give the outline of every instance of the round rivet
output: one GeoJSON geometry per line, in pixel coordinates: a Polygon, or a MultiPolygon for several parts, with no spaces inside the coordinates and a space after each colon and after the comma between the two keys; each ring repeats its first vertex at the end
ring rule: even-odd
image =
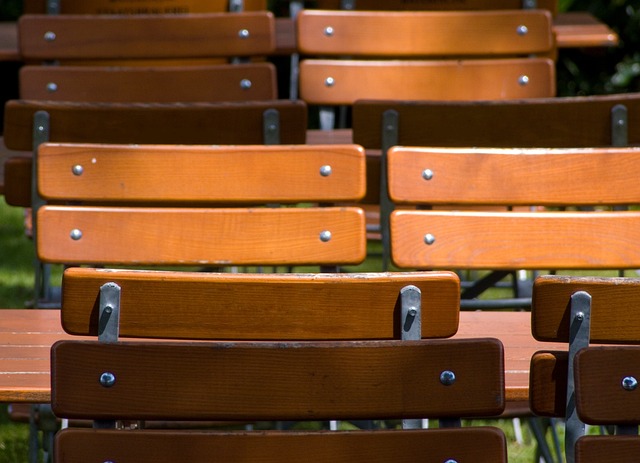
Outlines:
{"type": "Polygon", "coordinates": [[[37,131],[41,133],[45,131],[45,127],[41,125],[37,127],[37,131]]]}
{"type": "Polygon", "coordinates": [[[54,41],[56,38],[56,34],[53,32],[49,31],[44,34],[44,40],[47,41],[54,41]]]}
{"type": "Polygon", "coordinates": [[[583,321],[585,317],[585,316],[584,312],[578,312],[576,315],[576,320],[579,321],[583,321]]]}
{"type": "Polygon", "coordinates": [[[46,87],[47,91],[52,93],[57,91],[58,89],[57,83],[51,82],[46,85],[46,87]]]}
{"type": "Polygon", "coordinates": [[[332,171],[332,169],[330,165],[322,165],[320,169],[320,175],[324,177],[331,175],[332,171]]]}
{"type": "Polygon", "coordinates": [[[435,241],[435,236],[429,233],[427,234],[425,234],[424,239],[425,244],[430,245],[432,245],[435,241]]]}
{"type": "Polygon", "coordinates": [[[101,374],[99,381],[102,386],[107,387],[112,387],[115,383],[116,379],[114,374],[110,372],[105,372],[101,374]]]}
{"type": "Polygon", "coordinates": [[[335,82],[333,77],[327,77],[325,80],[325,85],[329,87],[333,86],[335,82]]]}
{"type": "Polygon", "coordinates": [[[247,38],[250,36],[250,32],[246,29],[242,29],[238,32],[238,36],[243,39],[247,38]]]}
{"type": "Polygon", "coordinates": [[[521,86],[524,86],[528,84],[529,82],[529,77],[525,75],[523,75],[519,77],[518,82],[521,86]]]}
{"type": "Polygon", "coordinates": [[[414,317],[416,316],[418,311],[417,310],[415,307],[412,307],[408,309],[408,314],[409,316],[414,317]]]}
{"type": "Polygon", "coordinates": [[[329,37],[333,36],[334,35],[334,31],[333,27],[329,26],[327,26],[324,30],[324,34],[329,37]]]}
{"type": "Polygon", "coordinates": [[[83,166],[79,165],[74,165],[72,168],[72,173],[77,176],[79,176],[83,174],[83,166]]]}
{"type": "Polygon", "coordinates": [[[620,126],[624,126],[625,124],[625,123],[624,119],[618,119],[616,122],[617,125],[620,126]]]}
{"type": "Polygon", "coordinates": [[[528,33],[528,29],[527,26],[523,25],[519,25],[517,28],[517,34],[520,35],[525,35],[528,33]]]}
{"type": "Polygon", "coordinates": [[[245,90],[247,90],[251,88],[252,84],[252,82],[248,79],[242,79],[240,83],[240,87],[245,90]]]}
{"type": "Polygon", "coordinates": [[[106,307],[105,305],[104,312],[107,314],[111,314],[113,311],[113,307],[108,305],[106,307]]]}
{"type": "Polygon", "coordinates": [[[458,463],[457,460],[451,459],[449,459],[444,462],[445,463],[458,463]]]}
{"type": "Polygon", "coordinates": [[[81,239],[82,238],[82,234],[81,230],[77,229],[73,229],[70,233],[70,235],[71,239],[76,240],[76,241],[81,239]]]}
{"type": "Polygon", "coordinates": [[[628,376],[622,379],[622,388],[628,391],[632,391],[635,390],[638,386],[638,382],[635,377],[631,376],[628,376]]]}
{"type": "Polygon", "coordinates": [[[323,242],[327,242],[331,240],[332,236],[331,232],[327,230],[320,232],[320,240],[323,242]]]}
{"type": "Polygon", "coordinates": [[[444,370],[440,375],[440,381],[443,385],[447,386],[451,385],[455,382],[456,378],[455,373],[449,370],[444,370]]]}
{"type": "Polygon", "coordinates": [[[433,171],[430,169],[424,169],[422,173],[422,178],[426,180],[431,180],[433,177],[433,171]]]}

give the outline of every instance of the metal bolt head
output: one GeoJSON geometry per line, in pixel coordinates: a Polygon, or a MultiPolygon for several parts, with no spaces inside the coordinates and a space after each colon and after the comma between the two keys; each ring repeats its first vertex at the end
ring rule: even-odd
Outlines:
{"type": "Polygon", "coordinates": [[[243,90],[247,90],[251,88],[252,84],[251,80],[247,79],[242,79],[240,82],[240,86],[243,90]]]}
{"type": "Polygon", "coordinates": [[[576,320],[579,321],[583,321],[585,317],[585,316],[584,312],[578,312],[576,315],[576,320]]]}
{"type": "Polygon", "coordinates": [[[416,316],[418,312],[416,308],[414,307],[412,307],[408,309],[408,314],[409,316],[414,317],[416,316]]]}
{"type": "Polygon", "coordinates": [[[47,82],[46,88],[48,92],[53,93],[57,91],[58,89],[58,87],[56,83],[52,82],[48,83],[47,82]]]}
{"type": "Polygon", "coordinates": [[[56,35],[54,32],[50,31],[44,33],[44,40],[50,42],[55,40],[56,39],[56,35]]]}
{"type": "Polygon", "coordinates": [[[324,177],[327,177],[331,175],[332,171],[332,169],[330,165],[322,165],[320,169],[320,175],[324,177]]]}
{"type": "Polygon", "coordinates": [[[335,81],[333,77],[327,77],[325,80],[325,85],[328,87],[332,87],[335,83],[335,81]]]}
{"type": "Polygon", "coordinates": [[[519,77],[518,81],[519,85],[524,86],[528,84],[529,82],[529,77],[525,75],[523,75],[519,77]]]}
{"type": "Polygon", "coordinates": [[[70,233],[71,240],[72,239],[76,241],[81,239],[82,238],[82,234],[81,230],[77,229],[73,229],[70,233]]]}
{"type": "Polygon", "coordinates": [[[522,36],[527,34],[528,33],[528,29],[526,25],[519,25],[517,28],[517,34],[522,36]]]}
{"type": "Polygon", "coordinates": [[[455,382],[456,378],[455,373],[449,370],[444,370],[440,375],[440,381],[443,385],[447,386],[451,385],[455,382]]]}
{"type": "Polygon", "coordinates": [[[324,35],[330,37],[334,35],[334,31],[333,27],[329,26],[327,26],[324,30],[324,35]]]}
{"type": "Polygon", "coordinates": [[[327,230],[325,230],[320,233],[319,237],[322,242],[327,242],[331,240],[332,236],[331,232],[327,230]]]}
{"type": "Polygon", "coordinates": [[[426,235],[425,233],[424,240],[425,244],[430,245],[432,245],[435,241],[435,236],[429,233],[427,233],[426,235]]]}
{"type": "Polygon", "coordinates": [[[249,37],[250,35],[250,31],[249,33],[248,29],[242,29],[238,32],[238,36],[242,39],[245,39],[249,37]]]}
{"type": "Polygon", "coordinates": [[[115,383],[116,379],[114,374],[110,372],[105,372],[100,375],[99,381],[100,383],[103,387],[112,387],[115,383]]]}
{"type": "Polygon", "coordinates": [[[626,376],[628,377],[624,377],[622,381],[622,388],[628,391],[632,391],[635,390],[638,386],[638,382],[636,378],[632,376],[626,376]]]}
{"type": "Polygon", "coordinates": [[[426,180],[431,180],[433,177],[433,171],[430,169],[424,169],[422,173],[422,178],[426,180]]]}
{"type": "Polygon", "coordinates": [[[81,165],[77,164],[79,165],[74,165],[72,168],[72,173],[77,176],[81,176],[82,175],[84,170],[82,165],[81,165]]]}
{"type": "Polygon", "coordinates": [[[443,463],[458,463],[457,460],[452,459],[448,459],[443,463]]]}

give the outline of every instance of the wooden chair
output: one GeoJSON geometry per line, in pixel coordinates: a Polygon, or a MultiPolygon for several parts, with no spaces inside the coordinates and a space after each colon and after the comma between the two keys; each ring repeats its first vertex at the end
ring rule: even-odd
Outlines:
{"type": "Polygon", "coordinates": [[[640,281],[634,278],[576,277],[544,275],[535,280],[532,309],[532,334],[539,340],[567,343],[567,351],[539,351],[531,359],[530,400],[533,411],[541,416],[562,418],[566,420],[565,449],[567,462],[584,462],[632,461],[637,454],[640,443],[638,436],[637,385],[638,347],[619,344],[638,344],[638,317],[633,309],[639,302],[640,281]],[[585,435],[585,423],[596,426],[617,426],[613,435],[585,435]]]}
{"type": "MultiPolygon", "coordinates": [[[[320,107],[348,106],[360,99],[464,100],[484,100],[555,96],[555,78],[553,58],[554,44],[550,13],[542,10],[530,11],[521,10],[470,12],[343,11],[305,9],[298,14],[296,20],[299,50],[301,57],[299,69],[300,98],[309,104],[320,107]]],[[[322,121],[325,114],[330,118],[331,112],[321,112],[320,128],[346,126],[322,121]]]]}
{"type": "MultiPolygon", "coordinates": [[[[629,172],[640,159],[638,148],[608,148],[560,149],[420,148],[399,146],[390,149],[388,155],[388,181],[390,198],[397,204],[433,206],[431,210],[396,210],[390,215],[391,255],[393,263],[401,268],[498,270],[488,276],[495,281],[502,272],[517,270],[572,270],[634,269],[640,267],[640,253],[634,252],[640,214],[636,211],[608,210],[610,206],[638,204],[640,194],[634,176],[629,172]],[[501,206],[503,210],[471,209],[477,206],[501,206]],[[583,205],[596,205],[595,210],[580,210],[583,205]],[[505,206],[514,206],[519,210],[504,210],[505,206]]],[[[530,297],[502,300],[462,299],[462,307],[530,307],[530,297]]]]}
{"type": "Polygon", "coordinates": [[[297,462],[311,455],[336,461],[441,461],[507,462],[504,433],[493,427],[459,426],[459,418],[499,414],[503,407],[503,345],[495,339],[424,339],[451,335],[457,328],[459,281],[451,272],[356,274],[259,275],[121,271],[74,268],[65,271],[63,317],[64,329],[99,340],[63,341],[52,347],[52,406],[57,416],[95,420],[94,429],[68,427],[56,435],[56,461],[70,463],[94,458],[119,462],[130,456],[139,461],[164,462],[187,457],[190,461],[208,461],[213,454],[228,461],[278,458],[297,462]],[[367,419],[402,420],[408,428],[424,417],[440,418],[439,429],[328,431],[281,431],[151,430],[136,421],[152,419],[283,420],[323,421],[335,419],[367,419]],[[140,429],[116,429],[134,420],[140,429]],[[153,343],[125,337],[159,337],[153,343]]]}
{"type": "Polygon", "coordinates": [[[380,174],[386,170],[386,151],[393,146],[470,147],[523,148],[544,147],[580,148],[635,145],[640,143],[640,133],[630,121],[640,112],[640,96],[636,94],[602,96],[538,98],[520,100],[468,101],[411,101],[391,100],[385,101],[361,100],[353,104],[353,132],[339,135],[367,148],[368,185],[366,198],[370,238],[383,241],[382,269],[387,269],[390,262],[388,252],[388,217],[395,206],[388,198],[386,176],[380,174]]]}

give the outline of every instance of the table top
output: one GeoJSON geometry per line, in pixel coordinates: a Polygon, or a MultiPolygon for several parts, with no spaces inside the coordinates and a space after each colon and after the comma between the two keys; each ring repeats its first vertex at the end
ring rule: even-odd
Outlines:
{"type": "MultiPolygon", "coordinates": [[[[50,347],[55,341],[63,339],[81,339],[67,334],[61,328],[59,310],[49,309],[0,309],[0,402],[29,403],[48,403],[50,399],[50,347]]],[[[548,349],[566,350],[566,345],[560,344],[541,343],[532,338],[530,330],[530,312],[469,312],[463,311],[460,317],[460,329],[454,338],[487,337],[495,337],[502,340],[505,347],[506,393],[507,401],[524,402],[528,401],[528,384],[529,362],[532,354],[537,350],[548,349]]]]}

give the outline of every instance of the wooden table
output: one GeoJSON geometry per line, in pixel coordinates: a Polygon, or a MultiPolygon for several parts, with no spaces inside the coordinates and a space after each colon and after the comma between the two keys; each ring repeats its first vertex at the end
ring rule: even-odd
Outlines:
{"type": "MultiPolygon", "coordinates": [[[[49,353],[51,345],[56,341],[62,339],[78,339],[79,337],[65,334],[61,328],[59,310],[47,309],[0,309],[0,402],[27,403],[48,403],[50,399],[50,368],[49,353]]],[[[460,328],[456,338],[480,337],[496,337],[503,340],[505,347],[506,391],[507,401],[522,402],[528,401],[528,386],[529,358],[538,349],[566,349],[566,345],[542,343],[534,341],[530,333],[530,312],[461,312],[460,328]]]]}

